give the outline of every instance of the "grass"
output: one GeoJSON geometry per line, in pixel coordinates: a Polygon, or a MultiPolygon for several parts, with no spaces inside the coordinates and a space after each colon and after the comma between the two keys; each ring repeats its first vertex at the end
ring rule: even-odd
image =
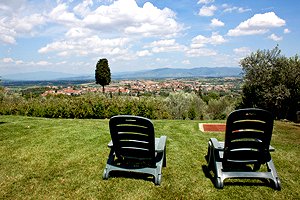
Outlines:
{"type": "Polygon", "coordinates": [[[15,116],[0,116],[0,199],[125,199],[230,199],[299,199],[300,195],[299,183],[300,163],[299,155],[300,135],[300,125],[286,122],[276,122],[271,143],[276,149],[272,156],[274,162],[282,183],[282,191],[275,191],[267,184],[259,180],[242,180],[226,181],[223,191],[216,189],[210,179],[206,177],[203,168],[206,164],[204,157],[207,150],[207,142],[210,137],[216,137],[223,140],[224,134],[216,133],[201,133],[198,129],[199,121],[159,120],[154,120],[156,135],[167,135],[167,167],[163,169],[162,186],[155,186],[153,182],[137,177],[133,178],[127,177],[114,177],[102,181],[102,174],[109,151],[107,144],[110,139],[108,127],[108,120],[51,119],[15,116]]]}

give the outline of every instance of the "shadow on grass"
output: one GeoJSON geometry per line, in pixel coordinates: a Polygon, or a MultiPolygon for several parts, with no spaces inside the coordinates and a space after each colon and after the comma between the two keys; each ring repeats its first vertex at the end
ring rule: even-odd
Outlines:
{"type": "Polygon", "coordinates": [[[7,123],[8,122],[0,122],[0,125],[7,123]]]}
{"type": "Polygon", "coordinates": [[[212,174],[207,165],[202,165],[202,170],[206,178],[209,178],[213,185],[215,184],[214,180],[214,176],[213,178],[212,174]]]}
{"type": "MultiPolygon", "coordinates": [[[[270,187],[274,189],[275,189],[275,186],[273,182],[266,179],[252,179],[242,178],[236,179],[233,178],[229,179],[225,179],[228,181],[224,182],[224,187],[231,186],[259,186],[270,187]]],[[[213,175],[213,174],[207,165],[202,165],[202,170],[206,178],[209,178],[213,185],[215,186],[215,178],[213,175]]]]}
{"type": "Polygon", "coordinates": [[[119,171],[111,171],[109,174],[109,178],[126,178],[142,180],[153,182],[154,181],[154,177],[150,175],[146,174],[133,172],[119,171]]]}
{"type": "Polygon", "coordinates": [[[300,128],[300,123],[295,123],[294,126],[300,128]]]}

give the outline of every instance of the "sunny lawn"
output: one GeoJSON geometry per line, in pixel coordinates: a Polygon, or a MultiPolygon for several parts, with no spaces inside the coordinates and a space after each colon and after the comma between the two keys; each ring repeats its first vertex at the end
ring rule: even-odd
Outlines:
{"type": "Polygon", "coordinates": [[[276,191],[268,184],[260,180],[234,180],[225,181],[225,186],[223,190],[216,189],[210,179],[206,177],[204,171],[206,165],[205,156],[207,149],[207,142],[210,137],[216,137],[222,141],[224,134],[218,133],[203,133],[199,131],[198,125],[199,121],[159,120],[154,120],[156,135],[167,135],[167,167],[163,168],[162,185],[156,187],[152,181],[142,176],[126,177],[120,176],[102,180],[102,175],[109,151],[107,144],[110,140],[107,120],[51,119],[16,116],[0,116],[0,199],[120,199],[124,200],[129,199],[250,199],[300,199],[300,182],[299,178],[300,170],[300,124],[276,121],[271,143],[276,149],[272,156],[274,162],[282,183],[282,191],[276,191]]]}

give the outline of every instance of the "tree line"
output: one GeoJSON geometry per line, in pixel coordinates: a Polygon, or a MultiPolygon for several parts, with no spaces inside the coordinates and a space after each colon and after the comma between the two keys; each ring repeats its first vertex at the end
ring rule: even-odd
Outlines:
{"type": "Polygon", "coordinates": [[[213,98],[211,98],[206,102],[194,93],[186,93],[182,91],[181,92],[171,93],[167,97],[159,96],[139,96],[141,97],[129,96],[109,95],[101,93],[87,93],[80,96],[70,96],[64,95],[41,97],[41,96],[29,98],[16,93],[10,94],[2,90],[0,93],[0,114],[5,115],[21,115],[37,117],[56,118],[87,118],[102,119],[109,118],[115,115],[123,114],[126,115],[136,115],[146,117],[152,119],[189,119],[193,120],[196,119],[200,120],[207,119],[224,119],[234,108],[235,99],[228,96],[213,98]]]}
{"type": "Polygon", "coordinates": [[[281,119],[296,120],[296,112],[300,110],[300,61],[298,55],[291,57],[283,56],[278,46],[270,50],[258,50],[241,60],[240,64],[243,70],[243,82],[241,98],[226,96],[220,96],[212,94],[207,95],[182,92],[169,94],[164,96],[148,97],[116,96],[105,94],[104,87],[110,84],[111,76],[107,58],[101,59],[96,63],[95,77],[96,83],[101,85],[103,89],[103,94],[99,94],[89,93],[78,97],[56,96],[26,98],[17,94],[7,94],[5,90],[0,88],[0,114],[13,114],[42,117],[67,118],[109,118],[115,115],[122,114],[137,115],[147,117],[153,119],[225,119],[228,114],[235,109],[240,108],[253,107],[266,109],[273,113],[276,119],[281,119]]]}

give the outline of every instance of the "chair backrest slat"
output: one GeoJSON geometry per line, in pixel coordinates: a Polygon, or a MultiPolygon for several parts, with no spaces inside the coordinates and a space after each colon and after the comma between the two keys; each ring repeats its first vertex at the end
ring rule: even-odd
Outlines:
{"type": "Polygon", "coordinates": [[[251,163],[255,162],[259,162],[263,163],[270,159],[269,152],[269,147],[272,134],[273,126],[273,117],[271,113],[267,111],[260,109],[256,109],[252,108],[250,109],[242,109],[234,111],[228,116],[226,124],[225,143],[224,158],[224,162],[247,162],[251,163]]]}
{"type": "Polygon", "coordinates": [[[154,163],[155,163],[155,138],[154,127],[152,123],[149,119],[141,117],[128,115],[118,115],[120,116],[115,116],[111,118],[109,123],[111,135],[113,143],[113,147],[115,151],[116,155],[119,159],[132,159],[148,161],[154,163]]]}

